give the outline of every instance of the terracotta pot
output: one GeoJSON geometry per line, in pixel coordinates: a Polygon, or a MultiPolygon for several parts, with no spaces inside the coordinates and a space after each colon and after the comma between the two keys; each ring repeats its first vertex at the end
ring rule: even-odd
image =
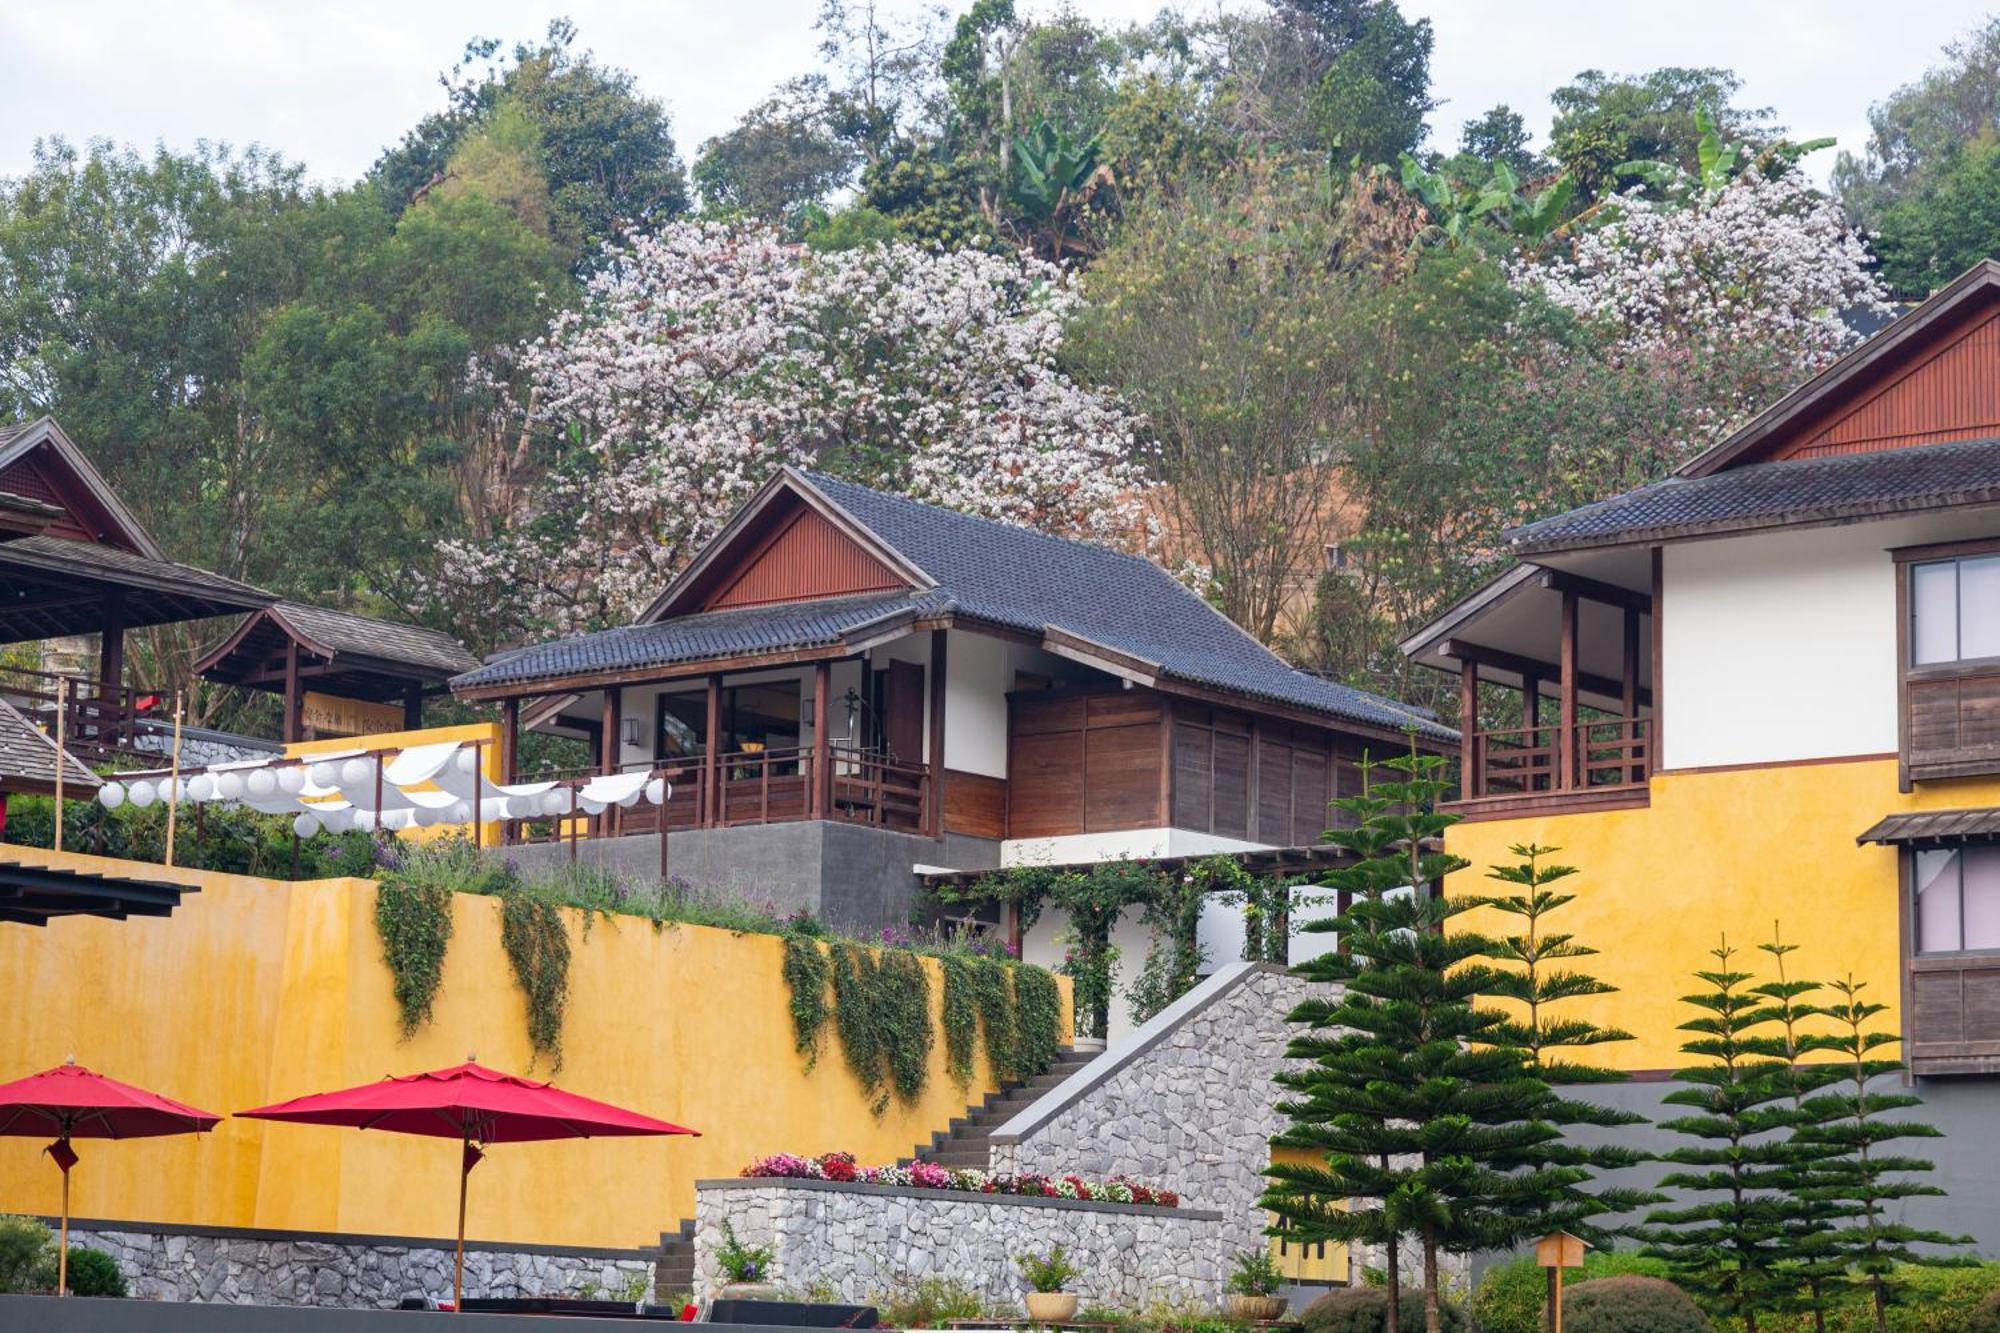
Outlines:
{"type": "Polygon", "coordinates": [[[1030,1292],[1025,1297],[1026,1309],[1031,1320],[1038,1323],[1062,1323],[1074,1318],[1079,1305],[1079,1297],[1076,1293],[1058,1292],[1030,1292]]]}
{"type": "Polygon", "coordinates": [[[1273,1321],[1283,1318],[1287,1309],[1287,1299],[1280,1295],[1263,1296],[1231,1294],[1228,1299],[1229,1312],[1232,1318],[1246,1322],[1273,1321]]]}

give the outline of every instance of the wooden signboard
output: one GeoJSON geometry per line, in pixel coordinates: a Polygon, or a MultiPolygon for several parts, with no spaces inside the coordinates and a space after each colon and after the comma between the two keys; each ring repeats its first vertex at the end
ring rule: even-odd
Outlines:
{"type": "Polygon", "coordinates": [[[302,722],[314,736],[362,736],[398,732],[405,729],[405,714],[400,705],[369,702],[309,691],[302,699],[302,722]]]}

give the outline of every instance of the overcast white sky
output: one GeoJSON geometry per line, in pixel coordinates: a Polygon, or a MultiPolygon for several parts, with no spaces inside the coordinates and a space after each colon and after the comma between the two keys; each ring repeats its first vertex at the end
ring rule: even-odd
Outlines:
{"type": "MultiPolygon", "coordinates": [[[[642,89],[667,101],[684,159],[782,79],[816,64],[812,0],[175,0],[0,0],[0,176],[24,171],[38,135],[187,147],[199,138],[275,147],[326,182],[351,179],[440,99],[434,75],[451,65],[468,37],[533,38],[556,12],[575,18],[584,45],[636,74],[642,89]]],[[[1836,135],[1845,149],[1864,143],[1867,106],[1937,61],[1941,46],[1979,23],[1989,7],[1964,0],[1677,0],[1401,0],[1406,12],[1431,18],[1436,32],[1432,90],[1446,103],[1433,119],[1435,141],[1454,146],[1461,122],[1502,101],[1522,112],[1537,135],[1548,127],[1547,93],[1584,67],[1631,73],[1668,64],[1726,66],[1745,77],[1745,103],[1770,106],[1798,136],[1836,135]]],[[[1103,21],[1139,20],[1158,10],[1158,0],[1076,0],[1075,9],[1103,21]]],[[[1829,151],[1811,163],[1823,178],[1833,160],[1829,151]]]]}

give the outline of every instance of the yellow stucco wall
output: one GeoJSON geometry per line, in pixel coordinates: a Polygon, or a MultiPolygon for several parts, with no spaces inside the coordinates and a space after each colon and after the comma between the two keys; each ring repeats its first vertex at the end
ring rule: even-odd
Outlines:
{"type": "MultiPolygon", "coordinates": [[[[1447,882],[1452,894],[1512,891],[1483,879],[1488,866],[1516,861],[1509,846],[1531,842],[1562,849],[1552,859],[1582,871],[1563,884],[1578,897],[1552,918],[1553,927],[1600,951],[1585,968],[1621,991],[1572,1009],[1633,1033],[1636,1040],[1596,1049],[1605,1062],[1636,1071],[1682,1066],[1678,1025],[1694,1014],[1678,997],[1704,988],[1691,974],[1715,963],[1708,953],[1726,931],[1740,970],[1768,974],[1769,957],[1754,947],[1771,939],[1775,921],[1799,950],[1787,958],[1791,974],[1825,980],[1851,973],[1869,984],[1868,998],[1897,1007],[1899,955],[1897,854],[1892,848],[1856,846],[1855,837],[1885,814],[2000,804],[2000,782],[1985,780],[1923,784],[1915,793],[1898,794],[1895,759],[1875,759],[1654,776],[1646,808],[1463,823],[1447,830],[1446,849],[1473,862],[1447,882]]],[[[1516,919],[1487,911],[1457,917],[1470,928],[1505,934],[1516,919]]]]}
{"type": "MultiPolygon", "coordinates": [[[[1,1081],[53,1066],[71,1054],[90,1068],[222,1113],[378,1078],[458,1063],[471,1053],[493,1068],[528,1073],[525,1008],[501,946],[498,900],[460,895],[433,1023],[403,1044],[373,916],[374,884],[356,879],[287,883],[8,846],[8,856],[198,884],[168,919],[63,919],[44,930],[0,923],[1,1081]]],[[[573,959],[560,1086],[699,1129],[704,1136],[496,1146],[472,1176],[468,1233],[492,1241],[627,1247],[650,1244],[692,1212],[695,1178],[732,1174],[757,1154],[849,1149],[870,1163],[904,1156],[992,1088],[983,1062],[970,1089],[945,1074],[941,1033],[922,1100],[874,1118],[834,1039],[810,1074],[795,1053],[778,938],[601,916],[588,925],[569,912],[573,959]]],[[[444,1140],[229,1119],[207,1136],[80,1144],[72,1211],[86,1217],[439,1237],[454,1231],[457,1148],[444,1140]]],[[[53,1212],[59,1181],[36,1140],[0,1138],[0,1212],[53,1212]]],[[[942,989],[933,963],[933,1017],[942,989]]]]}

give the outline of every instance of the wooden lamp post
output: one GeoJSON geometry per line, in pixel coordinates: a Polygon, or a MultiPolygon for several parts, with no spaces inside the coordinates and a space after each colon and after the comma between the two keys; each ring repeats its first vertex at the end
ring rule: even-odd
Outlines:
{"type": "Polygon", "coordinates": [[[1563,1333],[1563,1270],[1570,1267],[1582,1267],[1588,1242],[1568,1232],[1556,1230],[1536,1242],[1536,1263],[1547,1271],[1547,1295],[1545,1308],[1544,1327],[1550,1333],[1563,1333]]]}

